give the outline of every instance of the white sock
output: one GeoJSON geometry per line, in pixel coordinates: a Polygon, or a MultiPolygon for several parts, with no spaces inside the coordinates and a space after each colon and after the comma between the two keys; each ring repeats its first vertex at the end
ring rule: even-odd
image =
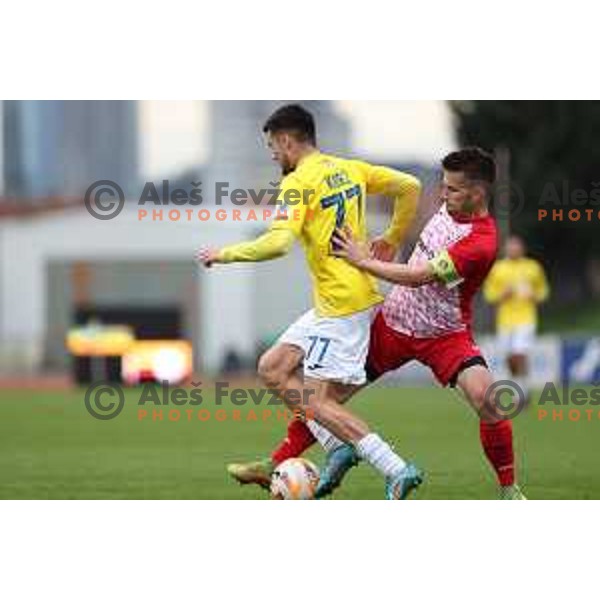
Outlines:
{"type": "Polygon", "coordinates": [[[377,434],[370,433],[357,442],[356,449],[360,457],[368,462],[386,477],[393,477],[406,467],[405,461],[397,454],[392,449],[389,444],[380,438],[377,434]]]}
{"type": "Polygon", "coordinates": [[[330,432],[314,420],[310,418],[310,420],[305,421],[311,432],[320,444],[328,453],[344,445],[344,443],[330,432]]]}

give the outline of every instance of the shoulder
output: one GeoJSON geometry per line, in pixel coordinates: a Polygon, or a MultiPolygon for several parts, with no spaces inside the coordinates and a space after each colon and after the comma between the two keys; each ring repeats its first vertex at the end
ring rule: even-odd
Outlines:
{"type": "Polygon", "coordinates": [[[477,228],[486,247],[486,249],[496,257],[498,252],[498,230],[496,222],[494,218],[489,216],[482,220],[480,224],[477,228]]]}
{"type": "Polygon", "coordinates": [[[346,177],[351,180],[362,179],[366,179],[366,173],[360,165],[363,164],[369,167],[365,163],[332,155],[320,153],[319,156],[300,165],[293,173],[297,182],[302,184],[305,189],[317,189],[329,178],[333,178],[337,181],[346,177]]]}
{"type": "Polygon", "coordinates": [[[541,262],[536,259],[532,258],[527,258],[527,263],[526,263],[529,270],[536,273],[543,272],[544,272],[544,268],[541,262]]]}
{"type": "Polygon", "coordinates": [[[492,272],[496,275],[504,273],[508,270],[509,266],[507,263],[506,259],[498,259],[494,261],[494,264],[492,268],[492,272]]]}
{"type": "Polygon", "coordinates": [[[304,188],[306,183],[303,180],[302,174],[295,171],[283,177],[279,185],[280,189],[291,189],[304,188]]]}
{"type": "Polygon", "coordinates": [[[530,267],[537,268],[542,268],[542,266],[541,262],[536,259],[531,257],[528,257],[524,260],[526,260],[526,264],[530,267]]]}
{"type": "Polygon", "coordinates": [[[485,216],[474,220],[473,225],[473,230],[480,233],[484,235],[492,236],[497,237],[497,225],[495,219],[490,215],[485,216]]]}
{"type": "Polygon", "coordinates": [[[491,254],[495,257],[497,253],[498,243],[498,236],[496,223],[492,216],[481,218],[473,221],[470,232],[465,238],[465,242],[472,245],[476,245],[483,254],[491,254]]]}
{"type": "Polygon", "coordinates": [[[322,180],[325,173],[333,168],[340,161],[335,157],[320,153],[319,155],[306,161],[301,163],[293,172],[289,174],[286,178],[290,178],[290,182],[293,182],[295,186],[307,187],[309,188],[318,186],[322,180]]]}

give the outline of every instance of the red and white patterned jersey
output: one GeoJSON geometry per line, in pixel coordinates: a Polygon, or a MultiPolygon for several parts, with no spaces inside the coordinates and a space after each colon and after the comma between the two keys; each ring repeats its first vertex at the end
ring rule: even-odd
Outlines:
{"type": "Polygon", "coordinates": [[[497,231],[494,219],[488,215],[479,217],[451,216],[444,204],[425,226],[407,264],[414,265],[430,262],[441,279],[416,288],[395,285],[387,296],[382,309],[384,318],[388,326],[402,333],[421,338],[435,337],[458,331],[471,330],[473,296],[481,286],[493,264],[497,253],[497,231]]]}

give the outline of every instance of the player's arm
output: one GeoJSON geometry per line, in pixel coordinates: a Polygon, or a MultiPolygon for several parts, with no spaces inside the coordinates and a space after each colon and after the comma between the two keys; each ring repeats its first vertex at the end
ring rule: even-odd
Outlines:
{"type": "Polygon", "coordinates": [[[357,267],[378,278],[395,284],[410,287],[418,287],[430,283],[436,279],[435,274],[428,262],[422,265],[415,266],[378,260],[379,259],[372,258],[356,264],[357,267]]]}
{"type": "Polygon", "coordinates": [[[217,263],[250,262],[259,262],[278,258],[288,253],[294,243],[294,234],[289,230],[270,228],[267,232],[254,240],[224,247],[220,249],[205,247],[201,248],[196,254],[196,259],[208,266],[217,263]]]}
{"type": "Polygon", "coordinates": [[[360,161],[359,165],[365,176],[367,194],[378,194],[393,198],[394,203],[393,214],[389,226],[382,236],[373,242],[376,256],[380,246],[387,244],[395,252],[404,240],[407,232],[416,214],[418,200],[421,192],[421,183],[415,176],[383,166],[375,166],[360,161]]]}
{"type": "Polygon", "coordinates": [[[536,264],[537,268],[535,274],[533,282],[533,293],[534,299],[536,303],[541,303],[547,300],[550,292],[550,288],[543,266],[539,263],[536,264]]]}
{"type": "Polygon", "coordinates": [[[357,267],[368,272],[377,277],[397,284],[412,287],[418,287],[434,281],[442,283],[449,289],[462,284],[466,280],[484,268],[491,260],[492,252],[477,235],[472,234],[450,246],[447,250],[442,251],[427,262],[419,265],[410,265],[384,262],[374,258],[365,244],[360,243],[353,239],[350,230],[346,229],[336,232],[337,255],[345,258],[357,267]]]}
{"type": "MultiPolygon", "coordinates": [[[[292,247],[295,239],[301,232],[305,218],[307,206],[305,202],[299,202],[286,211],[287,216],[278,216],[266,232],[255,240],[244,242],[218,249],[203,247],[196,254],[197,260],[208,267],[215,263],[254,262],[258,262],[275,259],[286,255],[292,247]]],[[[303,198],[300,182],[295,177],[287,176],[282,184],[279,197],[284,200],[287,196],[295,198],[303,198]],[[293,194],[288,192],[293,189],[293,194]]]]}
{"type": "Polygon", "coordinates": [[[410,265],[383,261],[375,258],[366,244],[359,242],[353,238],[350,230],[346,229],[337,231],[335,237],[335,255],[344,258],[360,269],[378,278],[397,284],[409,287],[418,287],[436,280],[436,274],[433,266],[429,263],[418,265],[410,265]]]}

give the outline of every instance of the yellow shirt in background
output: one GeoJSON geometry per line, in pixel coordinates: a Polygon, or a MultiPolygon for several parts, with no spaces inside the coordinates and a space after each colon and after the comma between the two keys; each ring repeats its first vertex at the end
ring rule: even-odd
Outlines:
{"type": "Polygon", "coordinates": [[[505,332],[524,325],[537,326],[537,304],[544,301],[548,297],[549,288],[543,267],[539,262],[533,259],[524,257],[519,259],[502,259],[497,261],[493,267],[484,285],[483,292],[488,303],[497,304],[497,312],[496,323],[498,331],[505,332]]]}
{"type": "MultiPolygon", "coordinates": [[[[313,285],[313,293],[316,312],[322,316],[343,316],[362,311],[382,301],[375,279],[342,259],[332,255],[332,235],[336,228],[348,226],[356,239],[365,241],[367,236],[365,216],[365,199],[367,194],[380,194],[396,197],[391,225],[384,235],[389,242],[399,245],[415,215],[417,201],[420,191],[420,183],[415,177],[389,168],[314,152],[303,158],[295,170],[283,179],[279,199],[285,201],[288,217],[275,220],[267,232],[256,240],[223,248],[220,256],[221,262],[257,261],[275,258],[287,252],[296,237],[304,249],[313,285]]],[[[280,285],[294,285],[294,281],[282,281],[280,285]]]]}

